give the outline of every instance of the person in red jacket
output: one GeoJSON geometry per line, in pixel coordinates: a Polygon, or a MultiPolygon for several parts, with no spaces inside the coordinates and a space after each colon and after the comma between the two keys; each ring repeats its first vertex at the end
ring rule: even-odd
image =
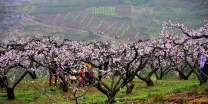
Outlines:
{"type": "Polygon", "coordinates": [[[79,87],[83,87],[85,83],[86,82],[84,78],[85,78],[85,73],[84,68],[83,66],[79,72],[80,75],[79,80],[80,81],[78,85],[79,87]]]}
{"type": "Polygon", "coordinates": [[[94,82],[95,75],[92,69],[88,69],[88,75],[85,76],[87,76],[89,85],[92,85],[94,82]]]}

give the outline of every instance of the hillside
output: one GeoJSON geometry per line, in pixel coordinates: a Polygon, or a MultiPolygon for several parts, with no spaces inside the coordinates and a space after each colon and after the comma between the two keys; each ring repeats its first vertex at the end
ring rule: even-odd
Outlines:
{"type": "Polygon", "coordinates": [[[13,0],[5,1],[7,0],[2,0],[0,8],[0,18],[1,22],[0,25],[1,26],[0,31],[1,40],[6,40],[11,38],[14,36],[18,37],[29,36],[48,35],[53,36],[57,36],[63,38],[67,38],[73,40],[83,41],[98,40],[113,40],[115,41],[120,40],[131,41],[144,40],[156,37],[160,34],[161,29],[161,25],[164,21],[168,21],[170,20],[174,22],[184,23],[187,27],[191,29],[195,29],[201,26],[208,17],[207,12],[207,0],[202,0],[199,2],[192,0],[185,0],[181,1],[177,0],[174,1],[170,0],[113,0],[115,1],[107,0],[102,0],[102,3],[98,0],[89,1],[83,0],[37,0],[33,1],[29,0],[24,1],[20,0],[13,0]]]}

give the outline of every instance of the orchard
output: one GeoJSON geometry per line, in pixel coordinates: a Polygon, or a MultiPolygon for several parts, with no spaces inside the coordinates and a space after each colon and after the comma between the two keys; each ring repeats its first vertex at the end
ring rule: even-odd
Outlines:
{"type": "MultiPolygon", "coordinates": [[[[0,46],[0,87],[6,87],[8,99],[15,99],[15,94],[14,89],[24,78],[28,73],[34,81],[41,75],[40,68],[49,71],[50,68],[55,69],[63,83],[63,91],[73,94],[77,104],[79,103],[79,98],[87,93],[89,88],[94,87],[107,97],[107,102],[111,103],[115,102],[115,96],[122,88],[127,87],[127,94],[131,94],[134,84],[132,80],[136,77],[144,81],[149,86],[154,86],[151,76],[155,73],[157,80],[160,80],[171,71],[177,71],[182,79],[188,80],[189,76],[194,73],[198,77],[200,85],[206,84],[208,72],[202,77],[199,75],[200,68],[199,64],[200,56],[208,47],[208,23],[206,20],[204,25],[196,30],[190,30],[182,24],[169,22],[162,23],[163,27],[161,31],[161,35],[157,38],[145,41],[141,40],[132,43],[124,44],[116,42],[102,41],[80,42],[67,39],[62,39],[50,36],[32,37],[23,38],[19,39],[15,38],[1,43],[0,46]],[[65,73],[64,68],[74,66],[78,69],[83,68],[83,63],[87,63],[91,64],[95,73],[92,84],[88,85],[88,88],[81,94],[76,93],[80,87],[78,85],[73,87],[72,89],[69,89],[68,82],[65,78],[65,73]],[[104,81],[107,76],[110,80],[110,84],[104,81]],[[104,63],[106,58],[108,59],[108,64],[104,63]],[[147,72],[147,74],[142,74],[143,70],[147,72]],[[15,80],[11,81],[11,80],[15,75],[15,80]],[[56,67],[53,64],[55,61],[56,67]]],[[[71,76],[79,77],[79,73],[70,73],[71,76]]]]}

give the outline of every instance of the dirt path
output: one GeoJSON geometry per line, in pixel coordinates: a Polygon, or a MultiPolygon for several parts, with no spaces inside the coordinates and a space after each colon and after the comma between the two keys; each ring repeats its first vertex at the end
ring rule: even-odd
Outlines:
{"type": "Polygon", "coordinates": [[[197,92],[191,91],[186,91],[182,92],[175,94],[165,96],[169,99],[167,99],[168,103],[175,104],[208,104],[208,95],[206,94],[197,94],[197,92]]]}
{"type": "Polygon", "coordinates": [[[47,27],[57,28],[62,29],[66,29],[78,31],[82,31],[78,29],[69,28],[65,27],[60,27],[48,25],[38,22],[34,20],[31,20],[32,23],[33,21],[33,23],[41,25],[47,27]]]}

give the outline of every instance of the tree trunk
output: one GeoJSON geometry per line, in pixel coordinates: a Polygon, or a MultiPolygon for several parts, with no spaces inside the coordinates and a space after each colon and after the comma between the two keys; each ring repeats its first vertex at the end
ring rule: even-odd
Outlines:
{"type": "Polygon", "coordinates": [[[162,80],[163,78],[163,74],[161,74],[158,80],[162,80]]]}
{"type": "Polygon", "coordinates": [[[117,70],[115,70],[114,75],[115,76],[120,76],[121,74],[121,72],[117,70]]]}
{"type": "Polygon", "coordinates": [[[202,77],[202,80],[200,80],[200,85],[202,85],[206,83],[206,79],[205,81],[202,77]]]}
{"type": "Polygon", "coordinates": [[[147,86],[153,86],[154,85],[153,81],[149,78],[146,78],[145,83],[146,81],[147,86]]]}
{"type": "Polygon", "coordinates": [[[10,100],[15,99],[14,90],[14,88],[12,87],[8,87],[7,90],[8,99],[10,100]]]}
{"type": "Polygon", "coordinates": [[[200,84],[201,85],[205,84],[207,82],[207,78],[208,77],[205,76],[201,77],[200,84]]]}
{"type": "Polygon", "coordinates": [[[154,84],[152,80],[148,77],[142,77],[137,74],[136,75],[137,77],[143,81],[146,82],[147,86],[153,86],[154,84]]]}
{"type": "Polygon", "coordinates": [[[63,84],[62,88],[63,92],[68,92],[69,90],[68,82],[66,81],[64,75],[63,74],[59,74],[60,79],[62,80],[63,84]]]}
{"type": "Polygon", "coordinates": [[[102,87],[100,83],[98,83],[94,86],[108,98],[107,103],[108,104],[114,103],[115,101],[115,96],[116,92],[110,91],[102,87]]]}
{"type": "Polygon", "coordinates": [[[184,76],[183,78],[184,80],[188,80],[188,76],[184,76]]]}
{"type": "Polygon", "coordinates": [[[157,80],[159,80],[160,77],[159,76],[157,73],[158,72],[153,73],[155,74],[157,80]]]}
{"type": "Polygon", "coordinates": [[[8,80],[7,75],[5,76],[0,78],[0,88],[6,88],[4,87],[8,86],[8,80]]]}
{"type": "Polygon", "coordinates": [[[31,72],[28,72],[29,74],[32,78],[33,79],[37,79],[37,75],[36,75],[35,71],[31,72]]]}
{"type": "Polygon", "coordinates": [[[162,73],[158,74],[159,73],[155,72],[156,79],[158,80],[162,80],[163,76],[163,74],[162,73]]]}
{"type": "Polygon", "coordinates": [[[204,73],[202,73],[206,75],[204,75],[199,78],[200,82],[200,86],[201,85],[206,83],[208,78],[207,79],[208,73],[208,66],[207,68],[208,64],[204,64],[207,66],[205,66],[206,68],[204,73]]]}
{"type": "Polygon", "coordinates": [[[4,88],[5,86],[4,82],[5,84],[5,82],[3,78],[0,78],[0,88],[4,88]]]}
{"type": "Polygon", "coordinates": [[[115,102],[115,93],[114,92],[110,92],[108,96],[107,95],[108,99],[108,104],[116,103],[115,102]]]}
{"type": "Polygon", "coordinates": [[[127,94],[131,94],[132,91],[134,86],[133,82],[129,82],[127,85],[126,95],[127,94]]]}
{"type": "Polygon", "coordinates": [[[98,78],[101,82],[102,78],[102,74],[101,73],[102,69],[102,65],[100,65],[99,68],[98,74],[98,78]]]}
{"type": "Polygon", "coordinates": [[[68,92],[69,88],[68,89],[69,85],[68,87],[68,82],[64,82],[64,85],[62,90],[64,91],[62,92],[68,92]]]}

